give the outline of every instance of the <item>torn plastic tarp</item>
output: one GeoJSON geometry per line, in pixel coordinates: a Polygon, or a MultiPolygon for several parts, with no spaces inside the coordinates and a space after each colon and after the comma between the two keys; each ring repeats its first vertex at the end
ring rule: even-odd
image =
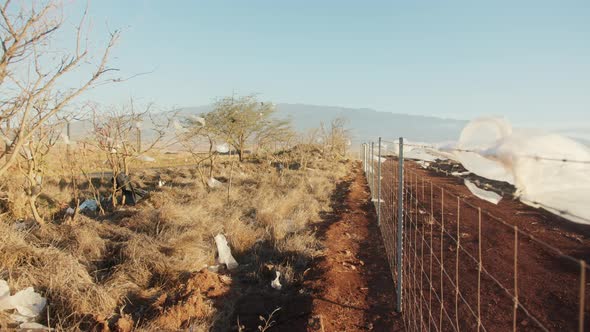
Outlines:
{"type": "Polygon", "coordinates": [[[472,194],[481,199],[485,200],[489,202],[497,205],[503,197],[494,192],[484,190],[478,187],[473,183],[468,180],[464,180],[465,185],[470,191],[472,194]]]}
{"type": "Polygon", "coordinates": [[[217,246],[218,254],[218,264],[225,264],[229,271],[239,266],[233,255],[232,257],[231,251],[227,243],[227,240],[223,234],[219,234],[214,237],[217,246]]]}

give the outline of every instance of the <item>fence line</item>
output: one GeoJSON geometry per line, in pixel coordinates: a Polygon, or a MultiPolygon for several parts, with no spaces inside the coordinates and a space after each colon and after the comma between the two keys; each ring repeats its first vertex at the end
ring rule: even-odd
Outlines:
{"type": "Polygon", "coordinates": [[[396,286],[396,309],[402,313],[404,328],[411,331],[451,331],[470,330],[485,331],[508,330],[537,330],[548,331],[558,329],[560,323],[583,332],[586,312],[586,271],[588,267],[584,260],[576,259],[515,225],[500,218],[427,178],[415,165],[404,163],[403,153],[405,145],[402,138],[395,142],[380,139],[375,150],[375,143],[363,144],[361,156],[377,215],[393,279],[396,286]],[[532,284],[544,278],[550,282],[561,280],[578,286],[557,285],[564,291],[557,300],[543,297],[542,291],[549,291],[542,285],[532,284]],[[382,143],[399,144],[399,156],[382,160],[382,143]],[[557,301],[558,314],[563,316],[557,326],[553,321],[561,317],[547,317],[546,301],[557,301]],[[552,265],[568,265],[567,269],[555,270],[552,265]],[[538,277],[539,272],[548,275],[538,277]],[[542,258],[542,264],[535,265],[542,258]]]}
{"type": "MultiPolygon", "coordinates": [[[[515,155],[516,157],[523,158],[532,159],[538,161],[548,161],[565,163],[586,164],[586,165],[590,164],[590,160],[579,160],[564,158],[547,157],[543,156],[531,155],[515,155]]],[[[431,145],[417,144],[405,143],[404,146],[414,147],[433,150],[439,152],[467,152],[480,154],[482,153],[481,149],[480,151],[471,149],[451,148],[441,148],[431,145]]],[[[391,141],[386,141],[393,144],[397,144],[397,142],[391,141]]]]}

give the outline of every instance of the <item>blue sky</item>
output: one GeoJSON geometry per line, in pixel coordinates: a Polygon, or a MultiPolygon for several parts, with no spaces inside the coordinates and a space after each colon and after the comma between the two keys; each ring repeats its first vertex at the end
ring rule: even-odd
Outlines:
{"type": "MultiPolygon", "coordinates": [[[[113,66],[121,69],[124,76],[145,72],[152,72],[120,84],[98,88],[83,97],[113,105],[132,97],[143,102],[154,102],[163,107],[204,105],[233,91],[239,94],[260,93],[262,99],[278,102],[303,103],[349,107],[367,107],[385,111],[467,119],[482,115],[503,115],[519,125],[552,127],[588,125],[590,118],[590,1],[376,1],[305,1],[146,1],[99,0],[90,3],[94,40],[99,43],[108,29],[121,28],[124,33],[114,53],[113,66]]],[[[75,22],[78,11],[86,5],[84,1],[75,3],[66,13],[69,23],[75,22]]]]}

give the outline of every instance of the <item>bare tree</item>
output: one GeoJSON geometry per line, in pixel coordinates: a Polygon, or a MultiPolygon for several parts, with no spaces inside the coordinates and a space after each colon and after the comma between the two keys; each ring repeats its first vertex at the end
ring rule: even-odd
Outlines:
{"type": "Polygon", "coordinates": [[[276,151],[280,149],[286,149],[290,147],[296,135],[292,128],[291,129],[290,121],[286,120],[280,120],[270,119],[265,121],[265,125],[261,130],[257,132],[255,138],[257,153],[263,151],[276,151]]]}
{"type": "Polygon", "coordinates": [[[0,101],[0,134],[5,143],[5,147],[0,153],[0,176],[4,175],[17,160],[21,150],[27,145],[36,134],[73,100],[86,90],[105,81],[100,79],[108,72],[114,70],[107,66],[109,55],[119,36],[119,31],[112,32],[109,39],[100,56],[95,61],[86,38],[86,13],[85,11],[76,30],[75,45],[73,51],[60,55],[51,48],[51,43],[58,37],[62,27],[61,8],[57,1],[50,0],[41,5],[27,2],[19,2],[22,6],[16,9],[9,0],[0,5],[0,45],[3,53],[0,59],[0,87],[3,97],[0,101]],[[86,72],[87,79],[77,86],[69,88],[63,88],[64,79],[74,73],[83,74],[86,72]],[[92,69],[84,68],[93,62],[95,67],[92,69]]]}
{"type": "Polygon", "coordinates": [[[209,160],[209,165],[208,178],[212,177],[217,154],[216,143],[216,135],[203,115],[194,117],[187,117],[182,120],[182,124],[177,124],[177,140],[184,150],[190,153],[197,170],[203,183],[206,183],[206,177],[203,171],[203,164],[209,160]]]}
{"type": "MultiPolygon", "coordinates": [[[[172,137],[169,133],[172,115],[164,117],[162,112],[159,116],[152,114],[152,105],[148,105],[144,110],[138,112],[132,100],[129,105],[103,112],[94,107],[92,115],[93,128],[87,144],[96,148],[106,157],[106,163],[112,174],[114,180],[119,174],[130,175],[130,162],[134,159],[149,158],[145,155],[155,148],[169,144],[172,137]],[[142,123],[147,123],[152,134],[148,137],[141,137],[142,123]]],[[[118,188],[117,181],[113,181],[111,194],[113,208],[117,205],[117,196],[118,188]]]]}
{"type": "MultiPolygon", "coordinates": [[[[39,212],[37,206],[37,199],[42,193],[43,189],[44,177],[47,170],[47,157],[51,150],[59,139],[63,123],[56,121],[45,121],[43,125],[36,128],[34,132],[20,150],[21,161],[17,163],[19,171],[24,175],[25,181],[24,190],[28,198],[27,202],[30,207],[33,216],[36,222],[40,224],[45,224],[44,219],[39,212]]],[[[35,117],[42,116],[43,112],[42,110],[45,106],[42,102],[39,106],[34,107],[35,113],[35,117]]],[[[35,121],[31,121],[30,125],[35,123],[35,121]]]]}
{"type": "Polygon", "coordinates": [[[228,142],[237,152],[239,156],[239,160],[242,161],[247,144],[258,135],[262,134],[266,131],[270,132],[270,127],[281,128],[287,123],[271,118],[276,109],[272,103],[259,102],[254,95],[240,97],[225,97],[216,102],[214,110],[206,115],[206,119],[210,128],[215,134],[219,138],[228,142]]]}
{"type": "Polygon", "coordinates": [[[320,129],[321,134],[320,138],[323,148],[324,157],[337,158],[345,157],[347,148],[350,143],[350,130],[346,128],[346,119],[340,117],[332,120],[329,127],[326,127],[322,122],[320,129]]]}

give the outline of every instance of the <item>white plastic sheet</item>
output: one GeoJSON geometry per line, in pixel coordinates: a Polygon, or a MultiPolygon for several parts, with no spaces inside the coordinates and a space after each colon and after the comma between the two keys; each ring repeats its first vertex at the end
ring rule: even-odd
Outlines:
{"type": "Polygon", "coordinates": [[[506,120],[495,118],[480,118],[471,122],[464,128],[457,146],[461,149],[468,149],[475,152],[454,152],[455,158],[469,171],[489,179],[509,182],[517,188],[516,194],[523,203],[535,206],[542,206],[574,222],[590,224],[590,194],[590,164],[558,161],[563,159],[585,161],[590,159],[590,148],[564,136],[536,131],[513,129],[506,120]],[[542,158],[550,158],[559,160],[547,160],[542,158]]]}
{"type": "Polygon", "coordinates": [[[487,191],[478,187],[473,183],[468,180],[465,179],[464,182],[466,186],[470,191],[472,194],[479,198],[489,202],[497,205],[503,197],[492,191],[487,191]]]}
{"type": "Polygon", "coordinates": [[[9,287],[6,281],[0,278],[0,310],[5,311],[14,311],[10,316],[12,320],[18,323],[24,323],[19,326],[22,328],[34,328],[45,329],[46,327],[40,324],[34,323],[33,321],[42,311],[46,305],[46,298],[43,297],[38,293],[34,291],[33,287],[29,287],[22,290],[11,296],[9,287]]]}
{"type": "Polygon", "coordinates": [[[218,264],[225,264],[229,270],[237,268],[238,264],[234,257],[232,256],[231,251],[228,245],[226,237],[222,234],[219,234],[214,237],[217,246],[218,254],[218,264]]]}

